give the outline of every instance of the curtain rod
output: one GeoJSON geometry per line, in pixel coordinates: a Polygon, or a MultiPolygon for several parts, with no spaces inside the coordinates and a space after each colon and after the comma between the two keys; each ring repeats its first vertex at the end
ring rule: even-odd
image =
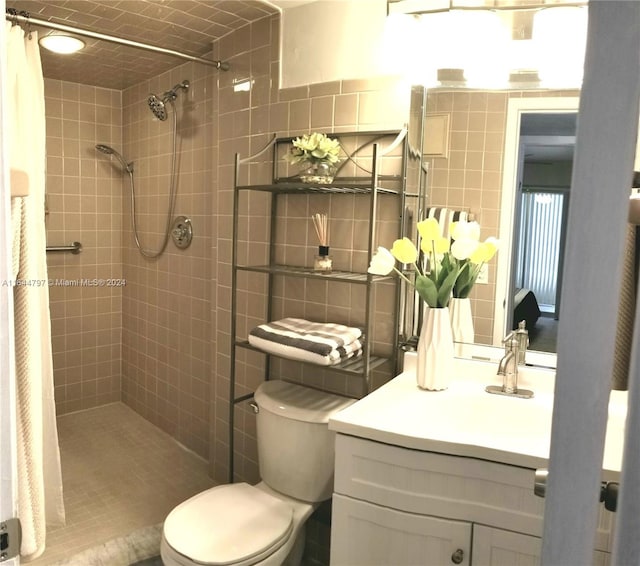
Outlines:
{"type": "Polygon", "coordinates": [[[76,27],[69,26],[48,21],[33,17],[24,11],[19,13],[8,10],[5,16],[7,20],[15,23],[38,26],[92,38],[109,42],[160,53],[184,59],[214,67],[225,71],[229,69],[229,62],[211,60],[200,57],[194,56],[181,52],[157,46],[126,39],[76,27]]]}

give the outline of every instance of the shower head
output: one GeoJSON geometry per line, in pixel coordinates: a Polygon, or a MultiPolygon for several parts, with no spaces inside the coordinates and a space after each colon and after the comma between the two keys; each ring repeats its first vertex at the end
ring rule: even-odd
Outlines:
{"type": "Polygon", "coordinates": [[[165,92],[161,96],[151,93],[148,98],[147,102],[152,112],[159,120],[164,121],[166,120],[168,116],[166,106],[167,102],[173,103],[177,97],[178,90],[188,90],[190,85],[189,80],[185,80],[178,84],[177,84],[171,89],[165,92]]]}
{"type": "Polygon", "coordinates": [[[126,172],[131,173],[133,172],[133,162],[127,163],[121,154],[111,147],[105,144],[98,144],[94,147],[102,153],[107,155],[114,156],[118,160],[125,170],[126,172]]]}
{"type": "Polygon", "coordinates": [[[167,118],[167,113],[165,103],[165,101],[161,99],[155,94],[150,94],[148,98],[147,102],[151,111],[155,117],[164,122],[167,118]]]}

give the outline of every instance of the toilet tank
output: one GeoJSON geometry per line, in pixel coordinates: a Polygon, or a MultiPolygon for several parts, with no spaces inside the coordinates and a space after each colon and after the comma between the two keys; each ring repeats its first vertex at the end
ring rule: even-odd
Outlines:
{"type": "Polygon", "coordinates": [[[253,397],[258,407],[257,420],[257,434],[260,474],[263,481],[274,490],[305,502],[319,502],[330,498],[333,490],[335,432],[328,430],[328,420],[333,414],[355,402],[356,400],[279,380],[262,382],[253,397]]]}

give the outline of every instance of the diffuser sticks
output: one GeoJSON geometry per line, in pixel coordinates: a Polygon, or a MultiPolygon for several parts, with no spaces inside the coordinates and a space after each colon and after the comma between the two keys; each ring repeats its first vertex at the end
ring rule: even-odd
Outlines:
{"type": "Polygon", "coordinates": [[[326,214],[315,213],[311,217],[319,242],[318,254],[315,258],[314,263],[314,271],[328,273],[332,271],[332,259],[329,253],[329,235],[328,218],[326,214]]]}

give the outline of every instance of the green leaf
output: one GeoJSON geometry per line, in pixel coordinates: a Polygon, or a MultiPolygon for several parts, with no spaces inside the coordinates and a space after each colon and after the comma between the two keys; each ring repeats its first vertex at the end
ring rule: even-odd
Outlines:
{"type": "Polygon", "coordinates": [[[454,296],[459,297],[462,290],[468,286],[471,281],[473,274],[470,263],[466,261],[460,270],[459,274],[454,286],[454,296]]]}
{"type": "Polygon", "coordinates": [[[456,265],[447,275],[445,279],[439,289],[437,296],[438,307],[445,307],[448,305],[452,290],[459,273],[459,269],[456,265]]]}
{"type": "Polygon", "coordinates": [[[429,277],[418,275],[415,282],[415,287],[421,298],[432,308],[436,308],[438,301],[438,289],[433,281],[429,277]]]}
{"type": "Polygon", "coordinates": [[[478,277],[480,270],[475,264],[469,263],[468,275],[463,283],[459,285],[456,281],[456,288],[454,295],[460,298],[468,298],[469,295],[478,277]]]}

